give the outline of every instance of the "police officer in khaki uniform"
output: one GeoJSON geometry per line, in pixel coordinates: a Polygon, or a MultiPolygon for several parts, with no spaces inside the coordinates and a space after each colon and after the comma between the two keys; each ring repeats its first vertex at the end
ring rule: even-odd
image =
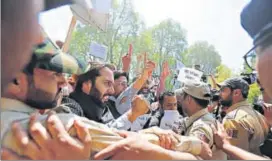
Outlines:
{"type": "Polygon", "coordinates": [[[188,117],[185,118],[184,125],[185,123],[184,128],[185,128],[183,132],[185,136],[193,135],[199,138],[207,143],[211,146],[213,145],[213,134],[210,125],[215,123],[215,120],[213,116],[208,112],[206,108],[209,102],[210,98],[210,90],[207,84],[201,82],[193,81],[186,81],[181,89],[176,90],[176,94],[180,96],[182,108],[185,113],[188,117]]]}
{"type": "Polygon", "coordinates": [[[221,151],[216,150],[213,145],[214,144],[213,137],[213,133],[211,125],[215,125],[216,121],[212,114],[208,112],[207,107],[210,101],[211,97],[211,92],[209,86],[205,83],[198,81],[185,81],[184,86],[180,89],[176,90],[176,93],[180,103],[181,103],[183,111],[188,117],[185,118],[184,123],[184,133],[182,133],[186,136],[194,136],[203,141],[207,143],[213,151],[213,159],[226,159],[226,155],[221,151]]]}
{"type": "Polygon", "coordinates": [[[267,135],[269,130],[269,126],[262,115],[253,109],[251,105],[246,101],[248,94],[249,90],[249,86],[247,82],[241,78],[231,78],[226,80],[220,84],[220,101],[221,105],[227,107],[226,116],[223,120],[223,125],[231,139],[230,140],[231,144],[253,153],[259,155],[261,155],[259,148],[259,145],[263,142],[267,135]]]}

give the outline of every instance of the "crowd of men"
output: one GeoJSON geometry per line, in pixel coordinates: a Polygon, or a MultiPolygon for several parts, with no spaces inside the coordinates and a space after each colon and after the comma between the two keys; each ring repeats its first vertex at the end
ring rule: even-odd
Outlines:
{"type": "Polygon", "coordinates": [[[130,81],[129,64],[132,54],[128,53],[123,59],[123,68],[119,71],[114,65],[95,62],[89,62],[87,67],[70,55],[60,52],[61,44],[55,45],[39,26],[37,16],[40,12],[73,2],[64,0],[29,0],[23,1],[3,0],[1,6],[2,53],[1,58],[1,156],[3,160],[39,159],[57,160],[62,159],[72,160],[95,159],[127,159],[164,160],[172,159],[177,160],[214,159],[218,160],[235,159],[247,160],[272,159],[272,134],[271,130],[272,122],[272,76],[270,72],[272,60],[272,0],[253,0],[241,11],[241,23],[246,32],[252,37],[254,46],[244,57],[250,68],[258,70],[258,82],[263,98],[259,104],[262,113],[247,102],[250,85],[246,78],[238,77],[230,78],[220,83],[213,81],[215,85],[211,86],[202,81],[194,80],[184,80],[180,88],[173,91],[165,91],[164,83],[170,72],[166,64],[163,65],[163,70],[159,79],[159,85],[152,85],[151,77],[156,64],[149,60],[145,61],[144,67],[140,75],[130,81]],[[258,57],[256,66],[251,65],[248,58],[254,56],[258,57]],[[65,77],[64,73],[69,74],[69,77],[65,77]]]}

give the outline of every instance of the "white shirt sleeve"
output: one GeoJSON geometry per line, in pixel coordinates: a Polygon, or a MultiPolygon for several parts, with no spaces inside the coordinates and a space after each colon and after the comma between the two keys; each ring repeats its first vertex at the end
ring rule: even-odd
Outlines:
{"type": "Polygon", "coordinates": [[[126,114],[124,114],[117,119],[113,121],[108,123],[107,126],[111,128],[115,128],[119,130],[127,130],[131,128],[132,124],[128,119],[126,114]]]}
{"type": "Polygon", "coordinates": [[[131,127],[131,131],[135,131],[136,132],[143,129],[144,126],[149,118],[151,117],[150,114],[145,114],[140,116],[132,123],[131,127]]]}

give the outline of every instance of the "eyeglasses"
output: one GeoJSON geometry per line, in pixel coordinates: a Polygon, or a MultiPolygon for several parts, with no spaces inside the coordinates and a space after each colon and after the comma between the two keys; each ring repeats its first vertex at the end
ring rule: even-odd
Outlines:
{"type": "Polygon", "coordinates": [[[243,57],[247,66],[252,70],[255,70],[257,58],[256,52],[255,51],[256,47],[254,47],[248,51],[243,57]]]}
{"type": "Polygon", "coordinates": [[[254,47],[249,50],[243,57],[247,65],[251,70],[255,70],[257,57],[256,54],[255,50],[256,48],[257,47],[261,45],[261,46],[265,46],[269,41],[266,40],[270,39],[271,41],[272,33],[272,23],[268,23],[255,37],[254,35],[254,47]]]}

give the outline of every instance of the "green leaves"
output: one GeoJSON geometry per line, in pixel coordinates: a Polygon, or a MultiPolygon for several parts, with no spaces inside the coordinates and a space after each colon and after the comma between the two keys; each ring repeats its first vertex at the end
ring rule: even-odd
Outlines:
{"type": "Polygon", "coordinates": [[[253,83],[255,84],[250,85],[250,88],[248,96],[248,102],[253,103],[254,103],[254,102],[258,97],[258,95],[259,97],[261,93],[259,88],[257,84],[258,83],[253,83]]]}
{"type": "Polygon", "coordinates": [[[182,55],[183,59],[183,63],[188,66],[199,65],[200,65],[205,74],[210,74],[215,73],[215,69],[221,64],[221,57],[215,49],[213,45],[208,44],[208,42],[204,41],[200,41],[195,43],[186,50],[182,55]]]}
{"type": "Polygon", "coordinates": [[[215,78],[216,76],[216,80],[218,83],[222,82],[227,79],[231,77],[232,76],[232,72],[230,68],[229,68],[225,65],[222,64],[216,68],[216,73],[215,78]]]}

